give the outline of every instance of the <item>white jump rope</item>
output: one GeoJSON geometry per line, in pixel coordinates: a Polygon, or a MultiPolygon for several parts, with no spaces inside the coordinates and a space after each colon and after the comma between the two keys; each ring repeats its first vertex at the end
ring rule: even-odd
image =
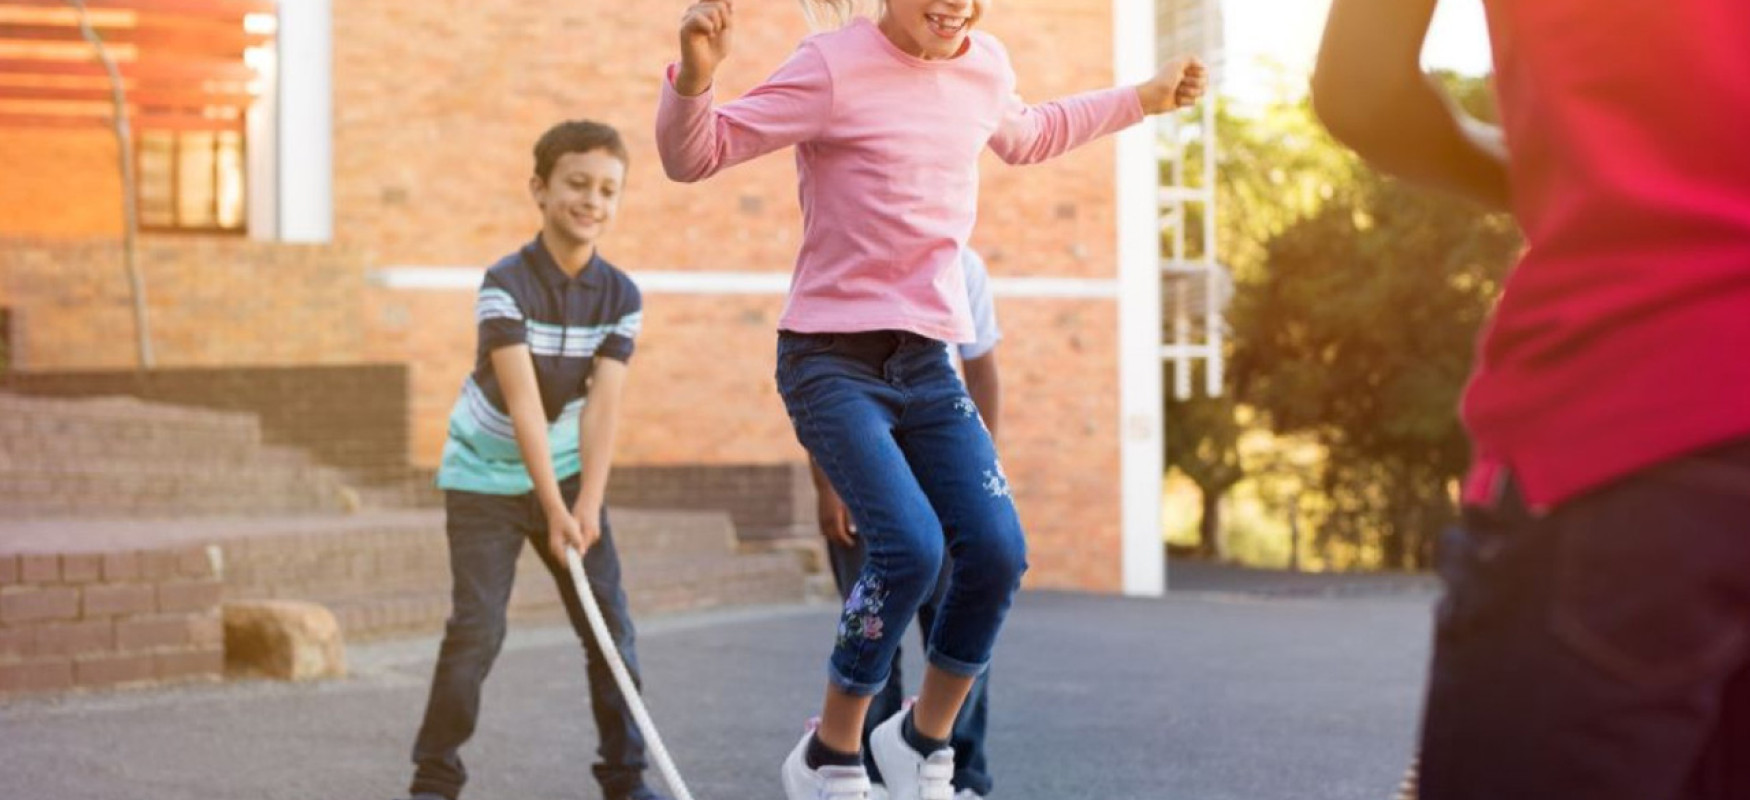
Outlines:
{"type": "Polygon", "coordinates": [[[609,631],[588,583],[580,555],[574,548],[567,546],[565,554],[571,577],[595,638],[646,742],[649,754],[676,800],[693,800],[665,747],[655,726],[652,721],[609,631]]]}

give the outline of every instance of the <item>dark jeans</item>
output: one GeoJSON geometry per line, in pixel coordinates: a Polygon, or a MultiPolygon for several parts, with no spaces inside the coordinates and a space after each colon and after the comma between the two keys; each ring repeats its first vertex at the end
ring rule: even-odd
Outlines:
{"type": "MultiPolygon", "coordinates": [[[[989,669],[975,681],[953,727],[950,743],[955,753],[955,772],[952,783],[956,790],[971,790],[982,796],[992,793],[993,781],[988,771],[984,747],[987,727],[989,669]]],[[[876,726],[901,710],[905,694],[901,668],[901,648],[896,648],[887,684],[873,697],[865,719],[863,740],[865,754],[869,753],[868,736],[876,726]]],[[[855,547],[846,548],[834,542],[828,542],[828,551],[834,577],[842,598],[846,596],[861,573],[866,545],[860,536],[855,547]]],[[[936,615],[936,610],[945,592],[951,564],[945,561],[933,594],[918,610],[919,637],[927,643],[936,615]]],[[[871,780],[879,784],[883,780],[873,759],[865,757],[871,780]]]]}
{"type": "MultiPolygon", "coordinates": [[[[410,791],[456,798],[468,777],[458,751],[475,730],[483,684],[506,634],[506,613],[517,561],[525,540],[533,546],[556,581],[572,625],[585,650],[591,707],[598,732],[600,762],[592,768],[607,797],[623,796],[641,786],[646,765],[644,740],[592,634],[566,565],[550,555],[545,515],[534,495],[502,496],[453,491],[446,492],[446,523],[453,580],[452,614],[447,623],[424,718],[412,754],[416,768],[410,791]]],[[[629,671],[638,682],[633,627],[621,583],[620,566],[605,509],[601,521],[601,538],[583,557],[589,585],[629,671]]],[[[574,502],[580,484],[575,476],[560,485],[568,504],[574,502]]]]}
{"type": "Polygon", "coordinates": [[[1026,565],[1024,537],[994,445],[942,342],[899,331],[803,335],[786,331],[779,334],[776,382],[801,443],[817,461],[848,508],[868,548],[862,571],[848,594],[827,675],[834,686],[851,695],[873,696],[886,684],[900,636],[935,589],[946,550],[954,565],[925,649],[928,662],[953,674],[974,677],[983,672],[1026,565]]]}
{"type": "Polygon", "coordinates": [[[1511,483],[1492,507],[1467,509],[1465,523],[1442,541],[1441,568],[1449,586],[1437,614],[1436,638],[1423,729],[1420,795],[1425,800],[1666,800],[1750,798],[1750,440],[1673,460],[1563,504],[1546,516],[1531,516],[1511,483]]]}

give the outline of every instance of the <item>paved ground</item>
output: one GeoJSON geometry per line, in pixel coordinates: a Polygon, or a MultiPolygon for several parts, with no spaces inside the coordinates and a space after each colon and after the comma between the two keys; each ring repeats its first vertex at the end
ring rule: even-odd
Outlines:
{"type": "MultiPolygon", "coordinates": [[[[1422,579],[1361,584],[1345,579],[1205,571],[1175,570],[1174,584],[1203,588],[1153,601],[1028,592],[1015,607],[994,671],[991,753],[999,800],[1385,800],[1408,758],[1425,655],[1431,584],[1422,579]]],[[[352,678],[308,686],[253,682],[13,701],[0,707],[0,796],[34,800],[245,798],[252,800],[392,798],[405,786],[408,752],[437,644],[421,638],[351,648],[352,678]]],[[[776,766],[817,704],[834,609],[819,604],[646,620],[640,642],[652,712],[699,800],[777,800],[776,766]]],[[[475,778],[466,796],[485,800],[597,798],[588,770],[593,744],[577,646],[561,628],[515,630],[488,686],[481,729],[465,754],[475,778]]]]}
{"type": "Polygon", "coordinates": [[[1168,583],[1171,591],[1289,597],[1326,598],[1401,595],[1432,595],[1438,591],[1439,579],[1430,573],[1379,572],[1357,573],[1304,573],[1246,568],[1188,560],[1175,560],[1168,565],[1168,583]]]}

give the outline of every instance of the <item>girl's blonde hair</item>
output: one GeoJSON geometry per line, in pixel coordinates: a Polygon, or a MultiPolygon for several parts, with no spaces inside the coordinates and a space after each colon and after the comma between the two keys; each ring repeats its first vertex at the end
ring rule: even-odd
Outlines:
{"type": "Polygon", "coordinates": [[[818,31],[841,28],[848,24],[856,17],[863,16],[876,20],[885,12],[886,0],[799,0],[809,28],[814,31],[818,31]]]}

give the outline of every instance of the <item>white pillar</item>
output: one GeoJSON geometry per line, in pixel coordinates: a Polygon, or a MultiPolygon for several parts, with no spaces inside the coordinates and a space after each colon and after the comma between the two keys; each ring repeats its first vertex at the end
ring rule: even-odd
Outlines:
{"type": "Polygon", "coordinates": [[[330,0],[283,0],[279,3],[278,166],[278,232],[281,241],[323,243],[333,239],[332,126],[332,17],[330,0]]]}
{"type": "Polygon", "coordinates": [[[259,94],[251,105],[246,127],[246,152],[247,230],[252,239],[275,242],[279,237],[279,122],[279,58],[277,46],[270,45],[251,61],[262,83],[259,94]]]}
{"type": "MultiPolygon", "coordinates": [[[[1160,596],[1165,590],[1165,566],[1161,524],[1161,484],[1164,471],[1163,445],[1159,218],[1158,213],[1159,182],[1156,162],[1155,123],[1152,119],[1117,135],[1116,214],[1119,293],[1119,362],[1123,592],[1135,596],[1160,596]]],[[[1147,79],[1155,71],[1155,10],[1153,0],[1113,0],[1114,72],[1118,83],[1134,83],[1147,79]]]]}

